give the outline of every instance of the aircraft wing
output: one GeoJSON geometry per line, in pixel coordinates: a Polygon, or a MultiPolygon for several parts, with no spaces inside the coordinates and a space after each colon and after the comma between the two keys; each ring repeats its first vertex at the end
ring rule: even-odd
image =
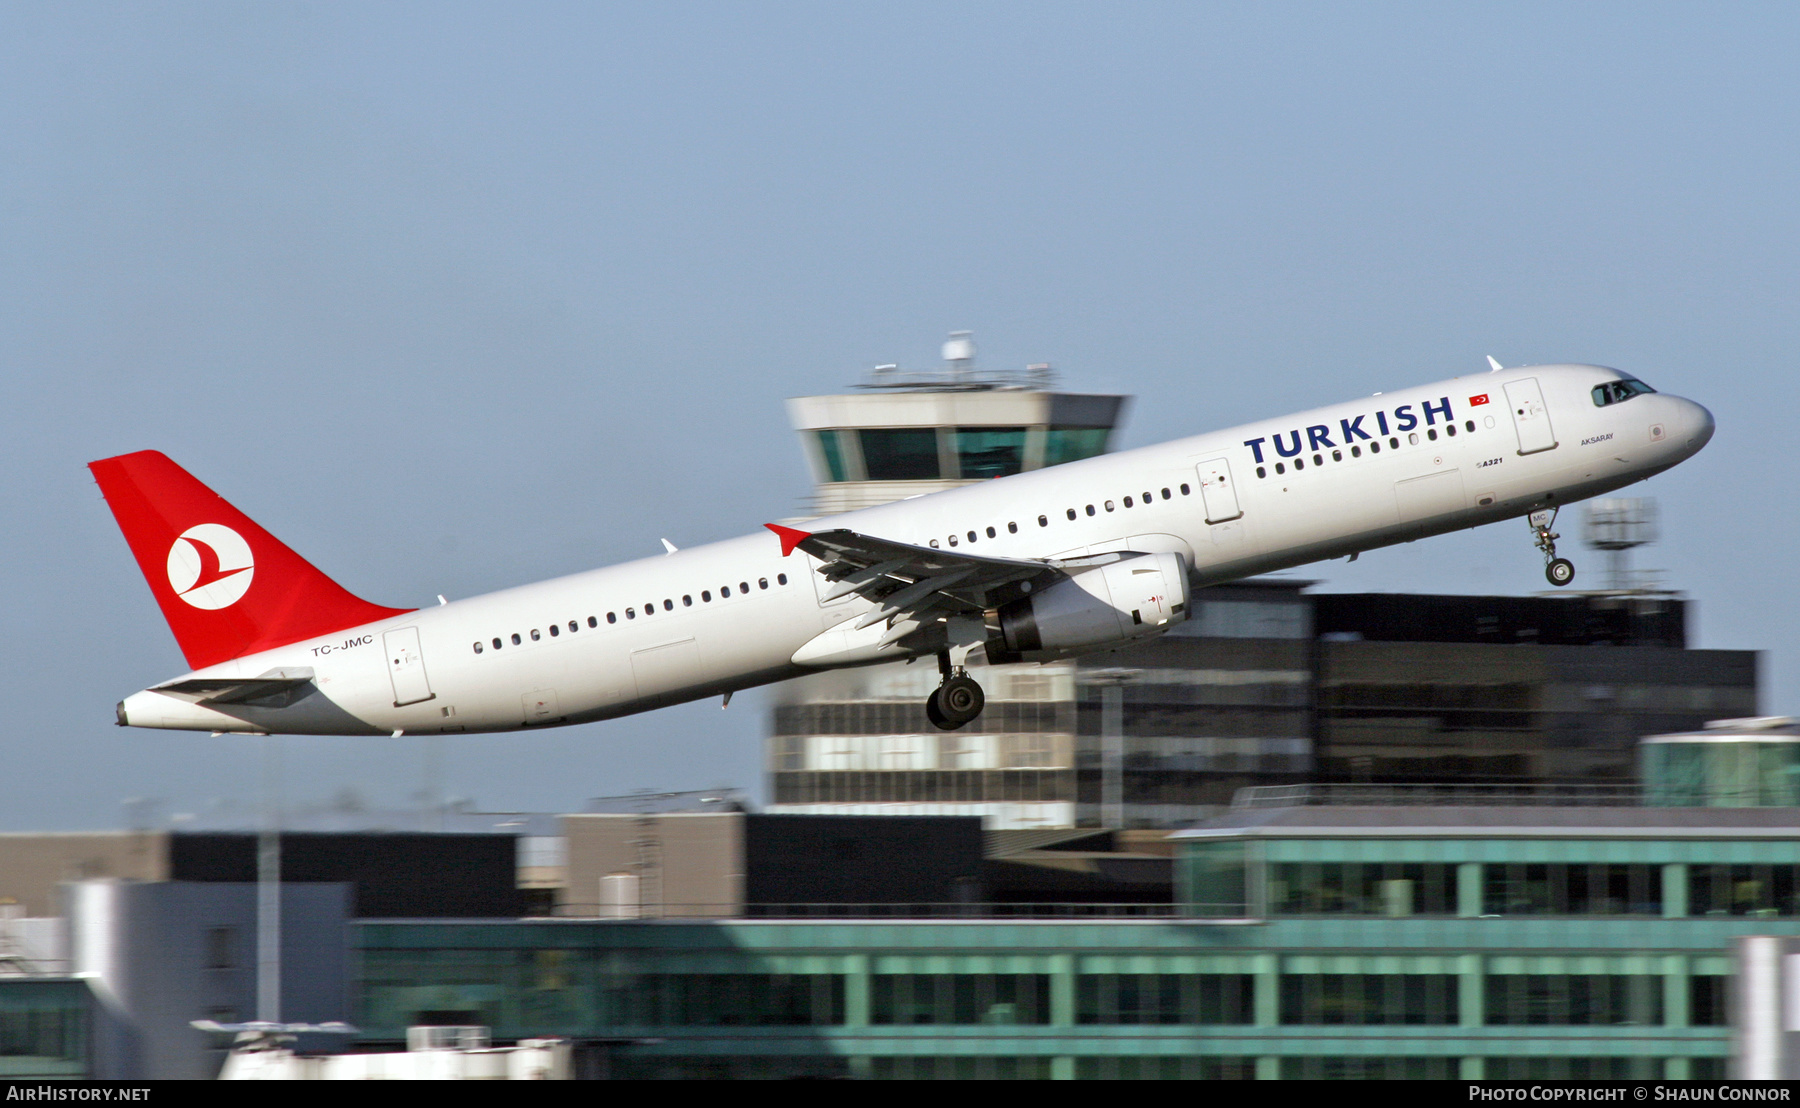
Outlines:
{"type": "Polygon", "coordinates": [[[902,543],[841,529],[813,533],[774,524],[765,525],[781,539],[784,557],[797,548],[821,562],[818,571],[830,584],[820,595],[827,601],[854,593],[879,604],[858,622],[858,629],[883,620],[915,620],[926,614],[979,613],[1063,575],[1059,567],[1049,562],[988,557],[902,543]]]}

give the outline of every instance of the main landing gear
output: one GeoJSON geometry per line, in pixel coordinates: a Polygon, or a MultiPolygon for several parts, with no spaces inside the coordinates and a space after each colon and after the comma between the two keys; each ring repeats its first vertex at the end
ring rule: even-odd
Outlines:
{"type": "Polygon", "coordinates": [[[1551,584],[1560,587],[1568,585],[1575,575],[1575,567],[1571,561],[1557,556],[1555,542],[1561,536],[1551,531],[1559,509],[1550,508],[1532,512],[1528,518],[1534,534],[1535,544],[1546,558],[1546,576],[1551,584]]]}
{"type": "Polygon", "coordinates": [[[951,731],[961,728],[979,716],[985,705],[985,696],[979,684],[967,675],[963,667],[951,665],[949,652],[945,651],[937,654],[942,683],[926,700],[926,714],[933,725],[940,730],[951,731]]]}

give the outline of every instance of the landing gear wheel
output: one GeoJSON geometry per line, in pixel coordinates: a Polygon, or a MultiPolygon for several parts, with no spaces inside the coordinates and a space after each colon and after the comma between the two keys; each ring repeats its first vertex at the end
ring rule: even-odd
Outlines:
{"type": "Polygon", "coordinates": [[[1528,522],[1532,529],[1535,544],[1546,559],[1546,577],[1552,585],[1560,587],[1568,585],[1575,575],[1575,568],[1569,560],[1556,556],[1556,540],[1561,537],[1552,530],[1559,508],[1553,507],[1532,511],[1528,517],[1528,522]]]}
{"type": "Polygon", "coordinates": [[[979,716],[985,705],[985,697],[978,683],[964,674],[949,679],[927,699],[926,714],[934,726],[941,730],[950,731],[959,729],[979,716]]]}
{"type": "Polygon", "coordinates": [[[965,675],[959,675],[940,687],[937,694],[941,708],[948,719],[958,721],[959,725],[971,721],[979,715],[985,706],[984,692],[976,681],[965,675]]]}

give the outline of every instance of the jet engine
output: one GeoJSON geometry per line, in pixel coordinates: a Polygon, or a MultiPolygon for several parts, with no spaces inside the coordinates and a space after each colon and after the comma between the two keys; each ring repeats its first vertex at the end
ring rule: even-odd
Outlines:
{"type": "Polygon", "coordinates": [[[1188,617],[1189,595],[1186,566],[1178,553],[1140,555],[1077,573],[1039,593],[1009,603],[998,610],[1001,645],[1006,653],[1016,655],[1072,655],[1153,636],[1188,617]]]}

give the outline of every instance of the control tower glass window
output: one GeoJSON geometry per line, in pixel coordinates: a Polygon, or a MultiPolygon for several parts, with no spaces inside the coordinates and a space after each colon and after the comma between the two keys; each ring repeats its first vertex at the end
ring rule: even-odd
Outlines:
{"type": "Polygon", "coordinates": [[[845,482],[848,478],[837,431],[833,430],[823,430],[816,433],[822,457],[827,471],[826,478],[829,482],[845,482]]]}
{"type": "Polygon", "coordinates": [[[984,479],[1019,474],[1023,469],[1026,429],[1021,428],[960,428],[954,433],[961,477],[965,479],[984,479]]]}
{"type": "Polygon", "coordinates": [[[1044,466],[1050,466],[1097,456],[1105,452],[1107,441],[1110,431],[1105,428],[1053,428],[1047,430],[1044,466]]]}
{"type": "Polygon", "coordinates": [[[920,429],[866,429],[858,431],[868,479],[873,480],[934,480],[940,477],[936,430],[932,428],[920,429]]]}

